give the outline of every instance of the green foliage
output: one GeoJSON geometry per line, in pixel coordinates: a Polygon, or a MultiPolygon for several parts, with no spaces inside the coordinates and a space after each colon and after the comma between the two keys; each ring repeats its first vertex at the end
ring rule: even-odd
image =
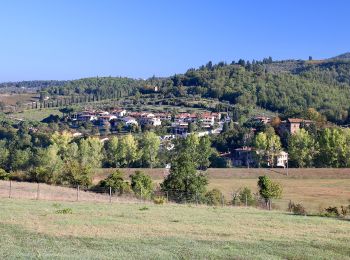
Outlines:
{"type": "Polygon", "coordinates": [[[277,183],[272,181],[269,177],[265,175],[266,176],[259,176],[258,183],[259,192],[260,196],[264,199],[267,204],[268,204],[269,208],[271,207],[271,199],[276,199],[281,198],[282,194],[282,189],[281,185],[277,183]]]}
{"type": "Polygon", "coordinates": [[[83,187],[89,187],[92,183],[92,172],[90,167],[84,166],[80,164],[76,161],[68,161],[64,166],[58,182],[65,184],[76,186],[79,185],[83,187]]]}
{"type": "Polygon", "coordinates": [[[141,138],[140,144],[140,148],[142,152],[142,156],[141,157],[143,166],[149,166],[151,169],[157,162],[157,157],[160,145],[160,139],[154,132],[146,131],[141,138]]]}
{"type": "Polygon", "coordinates": [[[133,135],[129,134],[127,135],[122,137],[118,145],[118,149],[119,165],[128,167],[139,158],[139,155],[138,144],[133,135]]]}
{"type": "Polygon", "coordinates": [[[57,214],[73,214],[73,212],[72,208],[65,208],[63,209],[59,209],[54,212],[57,214]]]}
{"type": "Polygon", "coordinates": [[[254,206],[256,203],[256,201],[251,191],[248,187],[244,187],[239,193],[239,199],[242,205],[243,203],[243,205],[247,204],[247,206],[254,206]]]}
{"type": "Polygon", "coordinates": [[[261,163],[262,159],[266,157],[266,158],[268,162],[269,166],[273,167],[275,163],[275,159],[277,155],[281,152],[281,143],[280,138],[277,134],[276,136],[274,129],[272,127],[268,128],[267,128],[265,132],[260,132],[255,138],[254,145],[256,149],[256,153],[258,157],[259,161],[259,165],[261,163]]]}
{"type": "Polygon", "coordinates": [[[167,199],[163,196],[157,196],[153,198],[153,202],[156,204],[161,205],[166,203],[167,201],[167,199]]]}
{"type": "Polygon", "coordinates": [[[140,171],[136,171],[134,175],[133,173],[130,177],[131,179],[131,187],[135,194],[136,194],[143,198],[149,198],[152,196],[154,187],[153,182],[150,176],[146,175],[140,171]]]}
{"type": "Polygon", "coordinates": [[[304,129],[299,129],[297,132],[290,136],[288,148],[290,160],[295,163],[296,166],[301,167],[311,167],[315,158],[315,157],[318,152],[318,146],[317,144],[311,135],[304,129]]]}
{"type": "Polygon", "coordinates": [[[111,174],[105,179],[100,181],[97,187],[108,189],[111,188],[112,192],[113,193],[117,193],[120,195],[124,194],[125,193],[129,193],[132,191],[128,182],[124,180],[123,174],[121,171],[117,170],[115,172],[111,174]]]}
{"type": "Polygon", "coordinates": [[[6,172],[5,170],[0,168],[0,180],[10,180],[11,174],[6,172]]]}
{"type": "Polygon", "coordinates": [[[195,160],[192,153],[187,150],[180,153],[171,161],[171,165],[170,174],[166,177],[161,185],[162,191],[167,191],[169,195],[169,199],[181,202],[189,200],[194,201],[205,192],[208,181],[207,176],[201,172],[197,172],[196,167],[195,160]]]}
{"type": "Polygon", "coordinates": [[[205,193],[204,197],[204,201],[206,204],[215,206],[222,205],[222,204],[224,201],[223,195],[220,190],[216,189],[213,189],[205,193]]]}

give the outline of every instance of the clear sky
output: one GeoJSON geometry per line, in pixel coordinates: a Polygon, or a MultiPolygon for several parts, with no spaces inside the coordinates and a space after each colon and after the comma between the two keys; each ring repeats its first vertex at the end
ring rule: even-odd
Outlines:
{"type": "Polygon", "coordinates": [[[0,8],[0,81],[12,81],[42,79],[74,79],[93,76],[125,76],[139,78],[145,78],[153,76],[169,76],[206,63],[210,60],[214,62],[223,61],[231,62],[240,58],[252,60],[271,56],[275,59],[307,59],[310,54],[315,59],[326,58],[350,51],[350,1],[332,0],[215,0],[110,0],[1,0],[0,8]]]}

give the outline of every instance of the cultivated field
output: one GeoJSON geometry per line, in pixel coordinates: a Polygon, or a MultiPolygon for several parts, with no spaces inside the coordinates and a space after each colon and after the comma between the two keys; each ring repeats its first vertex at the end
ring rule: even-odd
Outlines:
{"type": "Polygon", "coordinates": [[[34,93],[27,93],[15,94],[5,93],[1,93],[0,96],[0,101],[5,103],[5,105],[16,105],[17,102],[21,102],[19,103],[24,104],[30,103],[36,101],[38,101],[38,94],[34,93]]]}
{"type": "Polygon", "coordinates": [[[11,199],[1,198],[0,203],[0,259],[24,258],[29,259],[59,259],[63,258],[78,259],[219,259],[350,259],[350,226],[348,221],[329,218],[296,216],[277,211],[270,212],[251,208],[214,207],[178,205],[126,204],[79,202],[58,202],[11,199]],[[73,214],[60,214],[56,211],[69,208],[73,214]]]}
{"type": "MultiPolygon", "coordinates": [[[[289,169],[288,176],[286,170],[282,169],[249,169],[230,168],[226,169],[208,169],[209,183],[209,188],[218,188],[224,193],[226,200],[231,200],[233,193],[237,192],[241,188],[245,186],[251,188],[253,192],[257,192],[257,180],[258,176],[266,174],[278,182],[282,184],[284,190],[282,199],[274,201],[275,208],[285,210],[290,200],[297,203],[302,203],[310,213],[318,213],[320,210],[332,205],[337,206],[350,204],[350,169],[289,169]]],[[[167,172],[165,169],[141,169],[141,170],[150,175],[158,183],[162,181],[163,177],[167,172]]],[[[95,183],[101,179],[106,177],[114,169],[99,169],[95,177],[95,183]]],[[[125,174],[126,177],[138,169],[121,169],[125,174]]]]}

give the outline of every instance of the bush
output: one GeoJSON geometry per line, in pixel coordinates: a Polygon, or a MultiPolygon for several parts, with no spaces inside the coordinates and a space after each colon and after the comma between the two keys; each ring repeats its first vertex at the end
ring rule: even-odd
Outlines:
{"type": "Polygon", "coordinates": [[[216,189],[212,189],[212,190],[207,192],[204,197],[205,197],[205,203],[209,205],[212,205],[217,206],[221,204],[222,204],[223,200],[223,196],[220,190],[216,189]]]}
{"type": "Polygon", "coordinates": [[[153,200],[154,203],[157,204],[161,205],[166,203],[167,201],[167,199],[163,196],[156,196],[153,200]]]}
{"type": "Polygon", "coordinates": [[[72,214],[73,212],[71,208],[66,208],[62,209],[56,210],[56,214],[72,214]]]}
{"type": "Polygon", "coordinates": [[[256,201],[251,191],[248,187],[244,187],[240,192],[239,195],[239,199],[241,203],[245,205],[247,203],[248,206],[252,206],[256,204],[256,201]]]}
{"type": "Polygon", "coordinates": [[[350,205],[348,206],[341,206],[341,212],[340,212],[342,217],[346,217],[349,213],[350,209],[350,205]]]}
{"type": "Polygon", "coordinates": [[[328,216],[330,216],[339,217],[340,215],[339,211],[337,207],[333,207],[331,206],[325,209],[327,217],[328,216]]]}
{"type": "Polygon", "coordinates": [[[153,193],[153,189],[154,187],[153,182],[150,176],[146,175],[140,171],[136,171],[135,174],[134,174],[130,176],[131,180],[131,187],[132,189],[135,193],[136,194],[143,198],[151,198],[151,197],[153,193]]]}
{"type": "Polygon", "coordinates": [[[292,202],[290,202],[289,205],[288,209],[291,213],[292,212],[297,215],[305,215],[303,216],[307,215],[307,212],[305,208],[302,204],[295,204],[292,202]]]}
{"type": "Polygon", "coordinates": [[[11,174],[6,172],[5,170],[1,169],[0,170],[0,180],[9,180],[11,176],[11,174]]]}
{"type": "Polygon", "coordinates": [[[119,195],[121,195],[125,193],[130,193],[131,191],[131,189],[129,183],[126,181],[124,181],[123,174],[120,170],[116,170],[115,172],[111,174],[105,179],[100,181],[98,185],[94,188],[102,188],[109,189],[111,186],[112,193],[119,193],[119,195]]]}

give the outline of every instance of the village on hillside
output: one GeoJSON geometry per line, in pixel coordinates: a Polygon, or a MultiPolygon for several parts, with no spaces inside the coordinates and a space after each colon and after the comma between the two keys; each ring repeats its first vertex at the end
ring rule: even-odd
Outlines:
{"type": "MultiPolygon", "coordinates": [[[[210,112],[192,113],[182,112],[177,114],[165,112],[159,112],[157,113],[144,111],[140,112],[129,111],[123,108],[115,108],[108,111],[100,109],[86,109],[82,111],[70,114],[66,117],[72,122],[72,128],[78,128],[79,125],[86,123],[92,124],[101,130],[106,129],[111,129],[110,134],[112,134],[122,127],[131,131],[136,127],[146,127],[147,129],[165,126],[170,129],[168,133],[160,136],[161,142],[172,140],[176,138],[183,138],[193,133],[199,136],[212,135],[219,135],[223,130],[224,126],[233,120],[224,112],[210,112]],[[193,129],[193,125],[200,126],[193,129]]],[[[219,154],[231,161],[232,165],[236,167],[258,167],[257,151],[254,147],[248,146],[243,146],[235,149],[231,152],[219,154]]],[[[292,134],[296,133],[300,128],[302,124],[306,125],[310,125],[313,121],[297,118],[289,118],[280,122],[278,130],[281,136],[285,133],[292,134]]],[[[280,151],[275,158],[274,166],[284,168],[288,167],[288,153],[284,151],[280,151]]],[[[254,116],[251,120],[259,124],[267,125],[271,124],[271,118],[266,116],[254,116]]],[[[105,141],[109,139],[108,135],[101,136],[101,141],[105,141]]],[[[167,149],[171,150],[174,145],[167,145],[167,149]]],[[[74,135],[78,136],[82,134],[75,131],[74,135]]],[[[251,128],[252,134],[257,129],[251,128]]]]}

